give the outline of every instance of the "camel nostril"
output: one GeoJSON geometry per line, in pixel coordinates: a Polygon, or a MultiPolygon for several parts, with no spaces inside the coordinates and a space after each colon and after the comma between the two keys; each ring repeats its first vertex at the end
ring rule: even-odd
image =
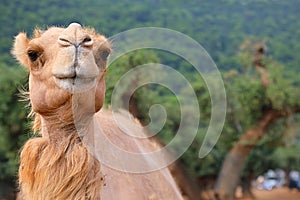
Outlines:
{"type": "Polygon", "coordinates": [[[58,37],[58,42],[60,45],[64,47],[68,46],[73,45],[73,41],[67,36],[66,35],[62,35],[58,37]]]}
{"type": "Polygon", "coordinates": [[[82,42],[85,43],[86,42],[90,42],[92,40],[90,36],[86,36],[82,42]]]}
{"type": "Polygon", "coordinates": [[[93,40],[92,39],[89,35],[85,35],[83,38],[81,43],[80,44],[84,46],[91,46],[93,44],[93,40]]]}

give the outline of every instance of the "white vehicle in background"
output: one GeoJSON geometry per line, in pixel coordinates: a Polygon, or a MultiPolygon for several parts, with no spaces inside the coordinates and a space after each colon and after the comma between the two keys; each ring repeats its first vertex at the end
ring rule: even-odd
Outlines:
{"type": "Polygon", "coordinates": [[[257,178],[256,183],[256,188],[262,190],[273,190],[271,189],[282,187],[285,183],[285,173],[284,171],[280,169],[276,169],[274,172],[274,170],[270,170],[262,176],[262,175],[257,178]]]}

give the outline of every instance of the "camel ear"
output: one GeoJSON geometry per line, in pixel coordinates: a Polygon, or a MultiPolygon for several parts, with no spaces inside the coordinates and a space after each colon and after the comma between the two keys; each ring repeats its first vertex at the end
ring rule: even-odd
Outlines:
{"type": "Polygon", "coordinates": [[[11,52],[14,56],[20,63],[21,64],[26,67],[29,68],[29,63],[30,65],[29,59],[27,55],[27,51],[29,40],[26,35],[26,33],[19,33],[15,38],[15,39],[12,51],[11,52]]]}

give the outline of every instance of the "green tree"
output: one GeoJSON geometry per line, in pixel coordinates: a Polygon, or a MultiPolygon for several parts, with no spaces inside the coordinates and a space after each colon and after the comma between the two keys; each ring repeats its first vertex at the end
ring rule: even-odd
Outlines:
{"type": "Polygon", "coordinates": [[[25,108],[25,103],[20,101],[19,91],[18,88],[20,88],[25,79],[25,72],[22,68],[16,67],[8,67],[2,63],[0,66],[0,90],[1,94],[0,99],[0,162],[0,180],[13,181],[16,175],[18,164],[18,154],[19,150],[23,143],[26,139],[26,136],[29,136],[28,131],[28,122],[26,119],[29,110],[25,108]]]}
{"type": "MultiPolygon", "coordinates": [[[[256,54],[252,57],[250,53],[254,51],[249,51],[249,46],[240,54],[242,61],[249,60],[244,58],[253,58],[253,64],[246,65],[247,68],[243,74],[238,74],[230,77],[230,90],[229,101],[234,106],[232,110],[235,116],[233,126],[239,124],[242,130],[242,134],[226,156],[219,174],[216,189],[217,194],[223,199],[233,199],[235,191],[245,166],[246,160],[252,149],[256,146],[266,133],[269,128],[275,125],[278,119],[284,118],[300,111],[299,95],[296,91],[299,84],[299,79],[294,76],[279,63],[270,58],[264,58],[264,44],[259,44],[255,46],[256,54]]],[[[248,43],[253,45],[253,42],[248,43]]]]}

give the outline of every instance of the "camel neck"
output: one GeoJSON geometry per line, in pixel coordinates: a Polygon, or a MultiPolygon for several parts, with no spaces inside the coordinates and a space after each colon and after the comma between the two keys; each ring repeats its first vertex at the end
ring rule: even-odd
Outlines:
{"type": "Polygon", "coordinates": [[[52,108],[49,106],[41,112],[37,112],[41,117],[42,136],[47,137],[51,140],[59,140],[72,135],[76,138],[78,135],[83,136],[86,132],[88,126],[92,120],[95,112],[95,94],[89,91],[85,91],[87,92],[72,94],[68,100],[56,108],[52,108]]]}
{"type": "Polygon", "coordinates": [[[71,137],[76,138],[80,138],[84,136],[87,132],[87,128],[91,121],[94,113],[88,113],[77,109],[76,112],[68,107],[70,107],[69,105],[65,105],[66,109],[62,107],[58,109],[54,112],[49,112],[45,114],[41,114],[41,129],[43,137],[49,138],[49,140],[56,143],[65,138],[69,138],[71,137]]]}

